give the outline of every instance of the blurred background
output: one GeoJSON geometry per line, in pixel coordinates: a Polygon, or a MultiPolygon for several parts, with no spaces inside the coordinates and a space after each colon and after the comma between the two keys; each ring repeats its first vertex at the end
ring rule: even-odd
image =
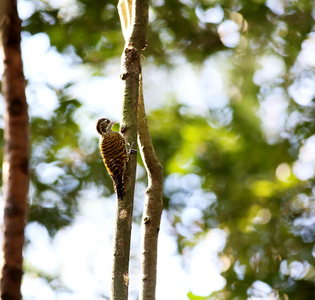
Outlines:
{"type": "MultiPolygon", "coordinates": [[[[306,300],[315,299],[315,102],[315,2],[307,0],[153,0],[150,4],[150,17],[147,37],[148,47],[143,53],[144,94],[150,129],[157,154],[164,168],[164,207],[159,242],[157,300],[218,299],[260,299],[306,300]]],[[[22,24],[22,50],[25,76],[28,82],[26,89],[31,125],[31,178],[29,198],[29,219],[26,229],[25,266],[22,290],[24,300],[95,300],[108,299],[111,275],[113,229],[116,197],[100,156],[95,122],[99,117],[106,117],[119,121],[122,95],[120,75],[120,58],[124,45],[115,1],[61,0],[18,0],[18,8],[22,24]]],[[[140,227],[146,183],[146,175],[139,153],[138,162],[130,269],[130,300],[136,300],[140,283],[140,227]]],[[[0,113],[4,112],[4,100],[0,94],[0,113]]],[[[4,124],[1,116],[0,129],[2,133],[4,124]]]]}

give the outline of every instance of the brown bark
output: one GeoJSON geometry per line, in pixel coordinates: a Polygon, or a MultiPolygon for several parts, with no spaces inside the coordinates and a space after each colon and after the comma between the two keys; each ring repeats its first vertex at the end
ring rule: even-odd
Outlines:
{"type": "MultiPolygon", "coordinates": [[[[125,48],[121,59],[122,63],[121,79],[123,80],[124,88],[122,114],[121,132],[127,143],[131,145],[135,148],[137,144],[137,116],[139,89],[139,78],[141,71],[141,65],[140,58],[142,49],[145,43],[147,25],[148,19],[139,16],[148,15],[142,12],[148,9],[148,0],[127,0],[120,2],[118,6],[122,25],[124,29],[125,44],[125,48]],[[130,16],[130,11],[135,12],[135,16],[130,16]]],[[[114,239],[114,256],[112,274],[111,295],[110,300],[128,300],[129,270],[130,242],[133,211],[133,204],[135,180],[137,160],[137,155],[131,154],[127,166],[125,176],[125,187],[126,191],[123,199],[117,201],[116,217],[114,239]]]]}
{"type": "Polygon", "coordinates": [[[138,131],[141,154],[148,176],[148,187],[146,191],[142,226],[142,260],[141,265],[142,281],[139,300],[154,300],[155,298],[156,285],[157,255],[158,237],[160,226],[160,222],[163,209],[163,169],[157,158],[149,131],[145,110],[142,87],[142,77],[140,83],[139,103],[138,112],[138,131]]]}
{"type": "Polygon", "coordinates": [[[21,299],[20,285],[23,271],[22,266],[23,259],[22,255],[22,251],[24,240],[24,231],[27,207],[27,197],[29,181],[28,165],[29,153],[29,142],[28,138],[29,134],[27,104],[25,94],[25,82],[21,54],[20,44],[21,22],[18,16],[16,0],[2,0],[0,6],[0,23],[2,34],[2,44],[4,55],[4,72],[2,80],[2,92],[5,99],[6,107],[4,119],[5,119],[5,129],[4,134],[5,142],[3,166],[3,187],[5,206],[4,210],[3,241],[4,263],[2,267],[1,282],[1,299],[6,300],[16,300],[21,299]]]}

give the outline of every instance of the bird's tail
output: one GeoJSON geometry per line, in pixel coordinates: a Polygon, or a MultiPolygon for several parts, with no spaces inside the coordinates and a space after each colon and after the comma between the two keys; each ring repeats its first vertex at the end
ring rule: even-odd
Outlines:
{"type": "Polygon", "coordinates": [[[124,181],[122,177],[121,177],[114,179],[114,185],[118,200],[122,200],[123,197],[125,193],[125,190],[124,181]]]}

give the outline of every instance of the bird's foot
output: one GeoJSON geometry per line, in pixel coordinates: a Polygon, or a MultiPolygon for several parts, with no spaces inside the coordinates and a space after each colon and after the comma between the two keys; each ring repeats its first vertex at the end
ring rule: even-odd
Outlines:
{"type": "Polygon", "coordinates": [[[132,154],[138,152],[138,150],[137,149],[133,149],[133,146],[134,142],[130,143],[132,144],[128,143],[128,154],[132,154]]]}

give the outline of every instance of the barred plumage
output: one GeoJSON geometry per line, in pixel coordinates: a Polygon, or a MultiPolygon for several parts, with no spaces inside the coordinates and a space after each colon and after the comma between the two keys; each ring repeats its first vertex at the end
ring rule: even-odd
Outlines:
{"type": "Polygon", "coordinates": [[[127,157],[127,153],[126,148],[125,141],[121,134],[110,129],[117,122],[113,122],[106,118],[102,118],[97,121],[96,127],[97,131],[101,136],[99,145],[104,163],[113,181],[115,190],[117,194],[118,199],[122,199],[125,191],[124,184],[124,175],[126,167],[127,157]]]}

